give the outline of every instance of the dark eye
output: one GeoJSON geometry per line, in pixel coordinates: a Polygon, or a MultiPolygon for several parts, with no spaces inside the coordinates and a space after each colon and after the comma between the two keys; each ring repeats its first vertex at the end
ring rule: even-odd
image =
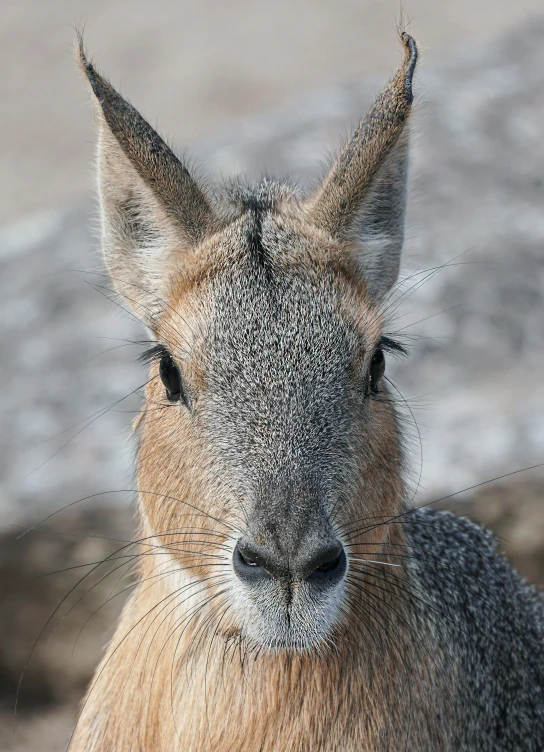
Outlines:
{"type": "Polygon", "coordinates": [[[377,386],[384,374],[385,370],[385,357],[382,349],[378,348],[373,355],[370,368],[370,388],[374,393],[377,389],[377,386]]]}
{"type": "Polygon", "coordinates": [[[174,402],[181,400],[183,396],[182,391],[181,376],[178,368],[170,355],[165,355],[160,359],[159,372],[161,380],[166,390],[167,397],[169,401],[174,402]]]}

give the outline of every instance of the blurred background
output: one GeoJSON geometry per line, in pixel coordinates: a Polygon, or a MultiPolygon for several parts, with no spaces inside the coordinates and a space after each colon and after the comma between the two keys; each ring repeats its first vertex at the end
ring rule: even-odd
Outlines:
{"type": "Polygon", "coordinates": [[[84,27],[87,48],[107,76],[167,138],[215,177],[247,173],[293,174],[302,184],[314,176],[324,158],[354,126],[402,57],[395,28],[402,17],[420,44],[422,58],[415,84],[417,102],[403,276],[412,275],[400,292],[389,327],[410,342],[410,359],[387,366],[407,403],[404,411],[414,504],[433,502],[491,525],[510,559],[530,580],[544,584],[544,472],[540,469],[515,472],[544,461],[544,8],[541,0],[459,0],[455,3],[414,0],[376,0],[176,1],[2,0],[0,31],[0,332],[2,389],[0,393],[0,744],[1,750],[64,750],[85,687],[130,585],[120,571],[83,566],[106,558],[131,537],[134,521],[132,421],[137,413],[144,374],[136,362],[142,330],[108,298],[99,255],[93,186],[94,120],[90,96],[73,61],[74,27],[84,27]],[[13,708],[18,681],[27,661],[15,722],[13,708]]]}

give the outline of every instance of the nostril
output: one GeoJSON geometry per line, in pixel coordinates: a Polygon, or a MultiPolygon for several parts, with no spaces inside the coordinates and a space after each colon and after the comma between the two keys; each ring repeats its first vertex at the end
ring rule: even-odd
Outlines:
{"type": "Polygon", "coordinates": [[[257,567],[259,566],[257,562],[254,558],[252,558],[246,554],[242,553],[242,552],[238,546],[238,554],[242,563],[246,566],[251,567],[257,567]]]}
{"type": "Polygon", "coordinates": [[[315,569],[314,571],[321,573],[328,573],[336,569],[340,563],[341,555],[339,554],[336,558],[324,563],[315,569]]]}
{"type": "Polygon", "coordinates": [[[341,580],[346,570],[347,564],[346,555],[343,547],[340,544],[334,548],[322,553],[318,560],[313,562],[313,567],[307,579],[310,581],[325,581],[331,583],[341,580]]]}
{"type": "Polygon", "coordinates": [[[305,580],[314,584],[333,585],[342,579],[347,567],[346,555],[343,547],[339,541],[326,545],[308,546],[308,550],[300,552],[300,556],[293,556],[290,562],[261,546],[256,546],[253,541],[241,537],[233,550],[232,564],[234,572],[239,579],[248,585],[256,585],[263,584],[271,579],[285,578],[290,579],[305,580]]]}
{"type": "Polygon", "coordinates": [[[266,567],[266,563],[259,554],[245,541],[238,541],[233,552],[233,568],[235,573],[239,579],[248,583],[254,583],[269,578],[269,573],[266,567]]]}

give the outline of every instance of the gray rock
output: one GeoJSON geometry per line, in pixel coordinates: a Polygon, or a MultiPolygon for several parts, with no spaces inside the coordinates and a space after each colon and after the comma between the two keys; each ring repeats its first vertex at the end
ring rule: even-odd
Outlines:
{"type": "MultiPolygon", "coordinates": [[[[412,161],[413,190],[409,211],[403,275],[406,279],[390,301],[388,330],[408,338],[412,357],[387,368],[411,407],[404,409],[410,444],[411,477],[417,502],[426,502],[502,474],[544,461],[544,150],[544,47],[544,17],[486,48],[466,47],[438,69],[421,69],[415,88],[419,100],[412,161]],[[423,472],[417,495],[415,490],[421,466],[417,420],[423,443],[423,472]]],[[[0,399],[0,510],[2,525],[29,523],[85,495],[133,487],[129,433],[138,397],[122,398],[145,382],[145,373],[133,360],[140,348],[120,342],[148,337],[130,315],[108,300],[110,287],[103,276],[70,271],[78,268],[101,273],[91,211],[83,206],[39,215],[0,232],[2,381],[4,385],[0,399]]],[[[374,79],[323,90],[287,107],[246,120],[237,127],[199,145],[192,151],[212,174],[290,174],[308,182],[320,172],[320,161],[359,118],[383,82],[374,79]]],[[[81,502],[90,505],[132,503],[133,493],[116,493],[81,502]]]]}

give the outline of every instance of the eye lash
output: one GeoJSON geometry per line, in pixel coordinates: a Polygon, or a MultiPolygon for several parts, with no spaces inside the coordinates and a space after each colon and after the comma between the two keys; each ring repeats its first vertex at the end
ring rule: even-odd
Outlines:
{"type": "Polygon", "coordinates": [[[382,335],[379,342],[379,346],[381,349],[394,355],[407,356],[408,352],[407,348],[399,341],[393,338],[386,335],[382,335]]]}
{"type": "Polygon", "coordinates": [[[147,365],[153,362],[161,361],[164,358],[171,358],[170,352],[166,346],[161,343],[156,343],[156,344],[142,353],[138,358],[138,362],[147,365]]]}

